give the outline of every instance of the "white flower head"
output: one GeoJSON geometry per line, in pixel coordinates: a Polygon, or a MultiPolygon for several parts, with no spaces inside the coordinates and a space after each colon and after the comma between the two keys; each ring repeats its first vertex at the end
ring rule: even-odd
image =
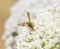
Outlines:
{"type": "Polygon", "coordinates": [[[7,47],[6,49],[12,48],[13,49],[58,49],[59,47],[60,36],[59,38],[60,34],[60,9],[59,11],[60,5],[60,1],[58,0],[50,0],[52,1],[48,0],[18,0],[16,4],[15,5],[11,7],[11,12],[10,10],[11,13],[9,14],[11,14],[9,18],[7,20],[5,24],[5,31],[3,37],[5,41],[5,43],[7,47]],[[30,20],[28,24],[28,17],[27,12],[29,12],[31,21],[30,23],[30,20]],[[31,28],[32,25],[30,24],[32,21],[33,27],[34,30],[31,30],[32,26],[31,28]],[[20,26],[17,24],[25,24],[25,26],[23,25],[24,26],[20,26]]]}

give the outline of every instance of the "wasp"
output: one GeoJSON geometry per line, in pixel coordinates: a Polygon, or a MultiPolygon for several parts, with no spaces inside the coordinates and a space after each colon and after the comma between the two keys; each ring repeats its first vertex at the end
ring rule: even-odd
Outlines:
{"type": "Polygon", "coordinates": [[[27,26],[30,30],[34,30],[34,25],[30,18],[30,14],[31,13],[27,12],[28,20],[29,21],[22,24],[19,24],[19,26],[27,26]]]}

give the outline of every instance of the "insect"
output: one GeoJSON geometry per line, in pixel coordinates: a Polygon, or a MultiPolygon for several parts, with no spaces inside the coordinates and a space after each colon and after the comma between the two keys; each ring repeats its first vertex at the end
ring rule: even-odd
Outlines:
{"type": "Polygon", "coordinates": [[[28,26],[30,30],[34,30],[33,26],[34,28],[34,25],[31,21],[29,12],[27,12],[28,18],[28,22],[27,22],[23,24],[19,24],[19,26],[28,26]]]}

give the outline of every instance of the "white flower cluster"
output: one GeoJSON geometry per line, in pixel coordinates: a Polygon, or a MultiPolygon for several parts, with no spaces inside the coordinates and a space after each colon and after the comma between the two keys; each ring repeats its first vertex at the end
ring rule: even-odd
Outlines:
{"type": "Polygon", "coordinates": [[[3,36],[3,38],[5,41],[6,49],[60,49],[60,6],[59,2],[60,2],[59,0],[50,0],[52,1],[48,0],[43,1],[45,0],[18,0],[18,1],[11,9],[11,13],[10,17],[7,21],[5,25],[5,32],[3,36]],[[21,23],[27,22],[27,14],[25,13],[29,12],[31,17],[31,21],[33,22],[34,20],[34,30],[28,30],[30,29],[26,26],[20,26],[17,24],[23,24],[21,23]]]}

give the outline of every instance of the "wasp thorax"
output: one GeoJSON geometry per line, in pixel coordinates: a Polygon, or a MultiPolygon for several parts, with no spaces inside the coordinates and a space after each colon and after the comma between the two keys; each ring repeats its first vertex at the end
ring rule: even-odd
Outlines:
{"type": "Polygon", "coordinates": [[[29,28],[30,27],[33,31],[34,29],[34,24],[31,22],[27,22],[29,28]]]}

